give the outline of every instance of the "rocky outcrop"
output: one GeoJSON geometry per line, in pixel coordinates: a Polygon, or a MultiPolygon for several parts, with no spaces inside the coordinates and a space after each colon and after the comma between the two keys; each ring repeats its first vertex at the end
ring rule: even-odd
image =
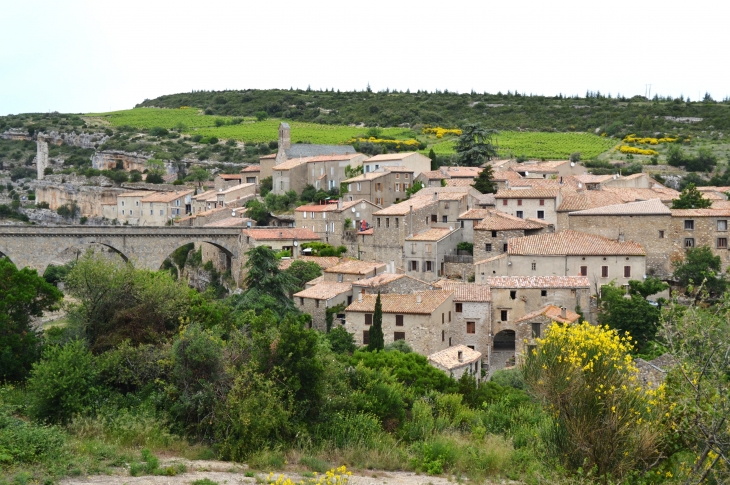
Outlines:
{"type": "Polygon", "coordinates": [[[59,145],[65,144],[88,149],[94,149],[104,144],[110,137],[104,133],[84,133],[76,134],[75,132],[67,133],[61,133],[54,131],[50,131],[49,133],[39,132],[35,138],[42,138],[50,144],[59,145]]]}
{"type": "Polygon", "coordinates": [[[151,154],[132,152],[128,152],[117,150],[110,150],[106,151],[96,151],[92,157],[92,168],[100,170],[114,170],[120,163],[126,171],[138,170],[140,172],[144,172],[147,168],[147,161],[152,158],[151,154]]]}
{"type": "Polygon", "coordinates": [[[32,138],[28,131],[23,129],[15,128],[11,128],[0,134],[0,139],[11,140],[26,141],[30,141],[32,138]]]}
{"type": "Polygon", "coordinates": [[[55,210],[59,207],[65,204],[75,204],[79,207],[81,216],[102,218],[102,204],[116,204],[116,199],[119,194],[126,192],[124,189],[108,187],[92,186],[81,186],[70,183],[60,184],[44,181],[39,181],[34,184],[36,196],[36,203],[44,202],[48,203],[50,209],[55,210]]]}

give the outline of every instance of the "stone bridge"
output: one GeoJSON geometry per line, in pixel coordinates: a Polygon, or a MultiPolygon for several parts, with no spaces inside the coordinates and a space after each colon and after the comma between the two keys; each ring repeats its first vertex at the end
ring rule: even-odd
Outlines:
{"type": "Polygon", "coordinates": [[[126,261],[132,261],[136,267],[159,270],[164,260],[175,250],[188,243],[208,243],[222,251],[227,257],[227,265],[232,271],[232,276],[238,281],[240,270],[240,264],[235,264],[240,260],[241,242],[241,228],[169,227],[101,226],[67,226],[59,227],[37,226],[0,226],[0,254],[9,258],[18,268],[29,267],[37,270],[42,275],[47,266],[69,248],[83,249],[91,244],[103,245],[117,253],[126,261]]]}

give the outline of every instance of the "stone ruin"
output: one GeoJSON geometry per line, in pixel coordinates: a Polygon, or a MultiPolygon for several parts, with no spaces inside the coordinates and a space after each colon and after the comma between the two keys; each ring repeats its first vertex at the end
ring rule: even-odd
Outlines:
{"type": "Polygon", "coordinates": [[[36,144],[37,144],[36,166],[37,168],[37,180],[43,180],[45,176],[45,170],[49,165],[49,154],[48,145],[44,138],[38,136],[36,144]]]}

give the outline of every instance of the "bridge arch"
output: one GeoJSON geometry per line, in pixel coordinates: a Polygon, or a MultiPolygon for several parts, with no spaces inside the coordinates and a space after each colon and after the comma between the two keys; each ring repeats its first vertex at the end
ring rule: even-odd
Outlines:
{"type": "Polygon", "coordinates": [[[110,252],[117,254],[125,263],[129,261],[129,257],[109,242],[97,241],[99,240],[86,241],[80,240],[82,241],[74,241],[69,244],[64,244],[60,245],[60,249],[57,251],[44,262],[42,268],[38,267],[39,274],[43,274],[49,265],[60,260],[62,255],[70,250],[77,249],[76,255],[77,259],[84,254],[87,250],[95,247],[96,246],[101,246],[110,250],[110,252]]]}

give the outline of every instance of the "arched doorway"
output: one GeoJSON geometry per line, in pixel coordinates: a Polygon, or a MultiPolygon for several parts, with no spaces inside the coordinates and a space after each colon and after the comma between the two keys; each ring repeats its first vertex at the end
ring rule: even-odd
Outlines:
{"type": "Polygon", "coordinates": [[[507,368],[515,365],[515,348],[516,336],[514,330],[502,330],[493,336],[492,349],[490,357],[490,373],[496,370],[507,368]]]}

